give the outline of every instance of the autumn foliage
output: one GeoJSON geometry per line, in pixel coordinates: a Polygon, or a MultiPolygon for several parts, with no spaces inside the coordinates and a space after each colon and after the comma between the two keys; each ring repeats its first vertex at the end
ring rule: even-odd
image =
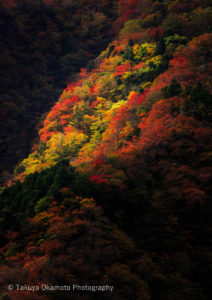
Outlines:
{"type": "MultiPolygon", "coordinates": [[[[211,165],[211,65],[211,50],[212,34],[203,26],[196,35],[196,23],[204,24],[202,16],[211,15],[206,2],[191,1],[191,5],[177,1],[118,1],[118,15],[114,25],[118,37],[94,60],[92,68],[82,69],[78,77],[69,84],[42,123],[39,133],[39,140],[30,153],[16,168],[16,183],[3,191],[0,197],[2,242],[0,252],[2,256],[2,266],[0,270],[0,284],[4,293],[11,299],[17,299],[16,291],[7,291],[8,281],[15,285],[15,273],[26,283],[34,282],[40,284],[44,281],[54,285],[60,282],[94,282],[97,286],[104,282],[116,286],[114,293],[104,295],[102,299],[181,300],[210,299],[209,268],[210,253],[209,238],[211,227],[211,165]],[[6,223],[9,218],[14,218],[14,222],[6,223]]],[[[52,299],[49,293],[35,293],[35,299],[52,299]]],[[[76,299],[92,299],[93,295],[76,292],[76,299]]],[[[54,293],[53,299],[69,299],[65,293],[54,293]]],[[[28,293],[22,293],[22,299],[28,299],[28,293]]]]}

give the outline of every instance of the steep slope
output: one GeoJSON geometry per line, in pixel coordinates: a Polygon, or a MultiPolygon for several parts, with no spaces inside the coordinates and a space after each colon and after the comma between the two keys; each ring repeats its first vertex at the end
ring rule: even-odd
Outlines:
{"type": "Polygon", "coordinates": [[[116,12],[114,5],[115,1],[102,2],[94,6],[92,0],[86,1],[54,1],[48,2],[28,0],[0,2],[0,44],[1,48],[0,61],[0,101],[1,105],[0,112],[0,124],[1,128],[0,141],[0,183],[6,179],[1,176],[2,171],[12,171],[17,164],[28,154],[36,134],[35,128],[39,123],[43,113],[46,113],[57,99],[68,82],[81,67],[86,65],[89,59],[96,57],[111,39],[111,24],[114,19],[116,12]]]}
{"type": "MultiPolygon", "coordinates": [[[[211,20],[212,11],[208,1],[171,1],[131,1],[119,1],[119,16],[113,25],[118,37],[95,59],[95,66],[82,69],[76,80],[69,83],[58,101],[47,115],[39,132],[40,140],[33,148],[31,154],[16,167],[16,183],[5,189],[0,196],[1,214],[1,245],[2,263],[0,283],[5,297],[16,299],[21,292],[22,299],[32,299],[32,292],[7,291],[8,282],[16,285],[16,273],[20,274],[22,283],[28,284],[32,282],[39,286],[44,282],[50,285],[78,284],[97,285],[106,284],[114,286],[113,293],[74,293],[75,299],[116,299],[167,300],[176,299],[185,300],[210,299],[210,260],[211,256],[209,235],[211,231],[211,131],[212,103],[211,88],[212,70],[211,53],[212,45],[211,20]]],[[[70,294],[40,291],[33,293],[33,299],[69,299],[70,294]]]]}

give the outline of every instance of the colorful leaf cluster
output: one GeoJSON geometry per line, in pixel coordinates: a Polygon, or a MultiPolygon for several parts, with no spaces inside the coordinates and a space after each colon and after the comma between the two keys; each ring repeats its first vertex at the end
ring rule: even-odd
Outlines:
{"type": "MultiPolygon", "coordinates": [[[[92,68],[82,69],[75,81],[71,82],[43,121],[39,140],[28,157],[16,167],[16,183],[4,190],[0,196],[1,213],[2,257],[0,284],[10,299],[17,299],[16,291],[7,292],[7,282],[15,283],[14,272],[24,281],[40,284],[44,280],[50,284],[56,284],[61,281],[70,282],[107,282],[115,286],[114,294],[104,294],[103,299],[180,300],[210,299],[210,246],[209,235],[211,231],[211,136],[212,98],[211,82],[212,78],[211,65],[212,33],[210,33],[210,9],[208,1],[191,1],[189,7],[185,1],[121,1],[117,3],[119,15],[114,24],[118,36],[95,60],[92,68]],[[13,217],[16,224],[5,221],[13,217]]],[[[76,299],[92,299],[93,295],[76,293],[76,299]]],[[[52,299],[50,294],[35,293],[37,299],[52,299]]],[[[53,293],[53,299],[68,299],[69,295],[53,293]]],[[[22,299],[27,299],[28,295],[23,293],[22,299]]]]}

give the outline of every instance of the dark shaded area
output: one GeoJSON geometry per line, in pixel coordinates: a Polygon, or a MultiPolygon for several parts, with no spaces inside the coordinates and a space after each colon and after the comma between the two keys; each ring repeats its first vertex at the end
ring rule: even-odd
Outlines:
{"type": "MultiPolygon", "coordinates": [[[[7,170],[12,171],[16,164],[27,155],[36,136],[36,127],[42,119],[42,115],[55,103],[63,90],[74,75],[103,49],[111,38],[110,28],[116,14],[113,0],[100,3],[93,5],[93,1],[72,1],[61,3],[52,0],[52,5],[47,5],[43,1],[17,1],[16,6],[4,7],[0,2],[0,46],[1,50],[0,57],[0,126],[1,130],[0,137],[0,172],[7,170]]],[[[7,181],[9,173],[5,172],[1,181],[7,181]]]]}
{"type": "MultiPolygon", "coordinates": [[[[115,23],[116,32],[131,18],[135,20],[129,24],[126,48],[118,52],[132,68],[144,58],[146,49],[137,58],[135,54],[132,25],[138,34],[135,18],[140,16],[142,27],[146,29],[140,43],[156,41],[156,53],[161,55],[160,63],[148,62],[146,72],[134,71],[125,77],[126,69],[114,76],[102,92],[104,102],[129,99],[127,103],[117,108],[116,114],[109,119],[107,109],[95,101],[102,93],[91,93],[83,99],[85,106],[73,106],[77,99],[76,95],[59,102],[44,126],[45,139],[40,141],[31,157],[31,162],[19,164],[14,171],[24,182],[18,181],[10,187],[1,190],[0,199],[0,278],[1,300],[31,299],[36,300],[60,300],[73,298],[77,300],[103,299],[122,300],[209,300],[211,296],[211,217],[212,213],[211,198],[211,98],[209,82],[210,76],[210,53],[211,49],[210,18],[212,12],[208,1],[170,1],[119,0],[119,15],[115,23]],[[17,279],[24,284],[39,284],[43,282],[53,285],[79,284],[88,285],[101,285],[106,284],[114,286],[114,292],[97,293],[76,291],[70,294],[63,291],[26,293],[18,291],[8,291],[8,283],[17,284],[17,279]],[[50,138],[70,126],[65,122],[63,126],[59,122],[67,112],[72,123],[71,132],[79,134],[84,131],[93,139],[88,152],[80,153],[80,145],[75,152],[61,146],[60,140],[54,144],[47,159],[44,154],[50,138]],[[92,137],[92,122],[83,124],[85,115],[95,120],[97,108],[109,124],[97,122],[92,137]],[[55,165],[43,170],[54,150],[58,150],[60,154],[53,159],[55,165]],[[34,172],[33,163],[37,158],[39,172],[34,172]],[[149,81],[149,93],[141,85],[149,81]],[[109,85],[115,82],[117,86],[112,92],[109,85]],[[123,133],[129,122],[132,129],[123,133]],[[75,164],[80,172],[70,165],[70,161],[75,164]],[[53,130],[50,125],[52,121],[56,121],[53,130]],[[196,40],[192,38],[202,33],[196,40]],[[138,91],[129,96],[133,90],[138,91]]],[[[72,52],[61,57],[65,64],[60,66],[60,56],[54,63],[61,72],[69,77],[69,68],[74,67],[72,58],[85,53],[82,44],[72,52]]],[[[90,16],[73,11],[78,23],[77,40],[82,31],[89,36],[90,32],[81,24],[89,24],[90,16]]],[[[116,46],[110,46],[105,54],[104,62],[116,55],[116,46]]],[[[83,9],[92,10],[85,1],[79,1],[83,9]]],[[[97,65],[91,60],[88,65],[88,71],[97,65]]],[[[109,11],[104,7],[104,14],[111,17],[109,11]]],[[[96,70],[97,81],[102,77],[96,70]]],[[[67,13],[61,10],[61,19],[67,13]]],[[[64,48],[69,47],[67,38],[64,48]]],[[[100,1],[102,6],[108,1],[100,1]]],[[[95,1],[88,1],[92,6],[95,1]]]]}

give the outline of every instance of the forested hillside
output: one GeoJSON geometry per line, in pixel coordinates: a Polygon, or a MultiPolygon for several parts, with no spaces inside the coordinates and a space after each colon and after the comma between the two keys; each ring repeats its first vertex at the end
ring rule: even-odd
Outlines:
{"type": "Polygon", "coordinates": [[[17,163],[21,161],[29,152],[36,134],[36,126],[38,127],[42,114],[47,112],[56,101],[69,80],[78,72],[82,66],[86,66],[90,60],[96,57],[106,46],[112,35],[111,25],[116,15],[115,1],[111,0],[95,2],[91,0],[69,1],[55,1],[15,0],[13,1],[0,1],[0,45],[1,49],[0,58],[0,101],[1,105],[0,112],[0,125],[1,129],[0,140],[0,181],[4,182],[7,178],[7,171],[11,172],[17,163]]]}
{"type": "MultiPolygon", "coordinates": [[[[84,67],[70,80],[57,101],[46,115],[39,128],[39,139],[33,146],[30,154],[15,167],[15,179],[9,182],[0,195],[0,221],[1,249],[0,286],[2,290],[1,299],[68,299],[72,299],[189,300],[209,300],[211,296],[211,202],[211,176],[212,62],[212,9],[209,1],[185,1],[119,0],[112,26],[115,35],[101,53],[84,67]],[[54,290],[20,291],[15,288],[17,283],[40,286],[44,283],[53,286],[75,284],[93,286],[109,285],[114,287],[112,292],[89,292],[76,290],[71,292],[54,290]],[[14,288],[8,291],[8,284],[12,284],[14,288]]],[[[58,76],[65,76],[61,69],[58,76]]]]}

